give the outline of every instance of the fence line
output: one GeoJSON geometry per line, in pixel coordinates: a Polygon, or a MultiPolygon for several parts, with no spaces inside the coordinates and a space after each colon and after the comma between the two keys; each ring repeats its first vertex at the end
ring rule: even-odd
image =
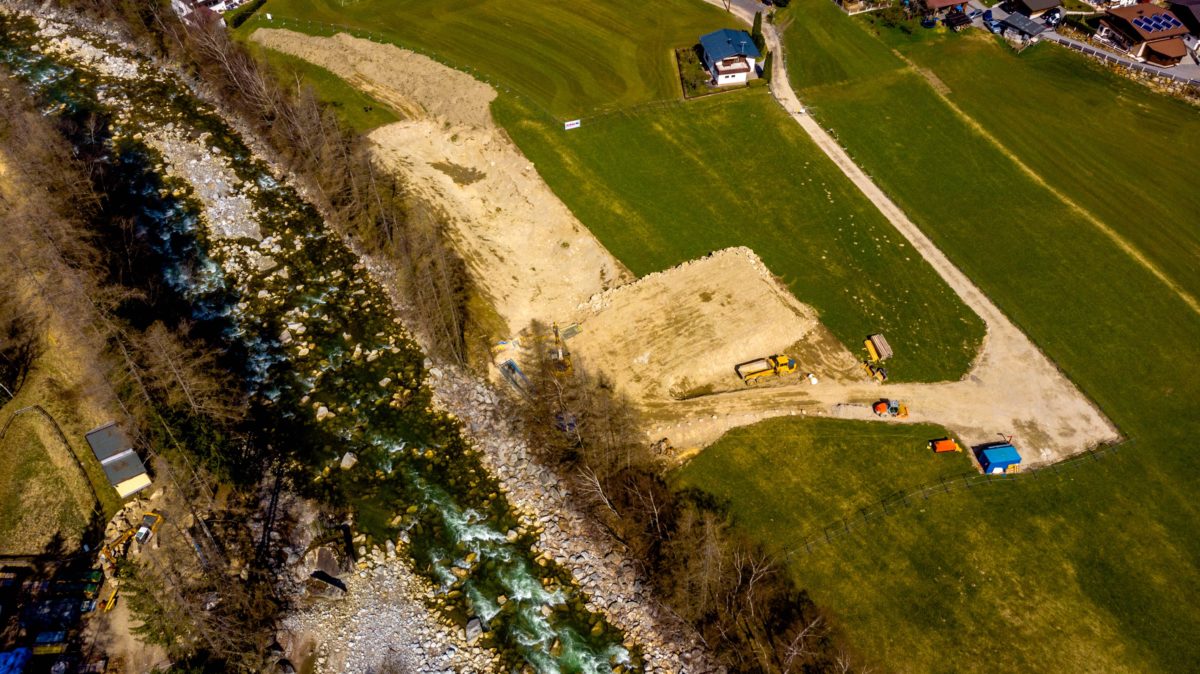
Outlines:
{"type": "Polygon", "coordinates": [[[1154,76],[1200,88],[1200,80],[1193,79],[1173,74],[1157,67],[1140,63],[1111,54],[1103,50],[1060,36],[1055,35],[1050,38],[1058,44],[1065,46],[1102,61],[1154,76]]]}
{"type": "Polygon", "coordinates": [[[839,539],[847,537],[857,529],[877,522],[909,508],[915,503],[924,503],[934,497],[948,495],[959,491],[974,490],[1002,484],[1025,484],[1037,480],[1041,474],[1048,473],[1052,476],[1058,476],[1099,461],[1133,442],[1130,440],[1090,450],[1063,461],[1019,472],[996,475],[981,473],[973,471],[940,478],[937,482],[932,482],[906,492],[896,492],[855,510],[814,530],[804,538],[803,542],[783,553],[789,559],[800,553],[811,554],[823,544],[830,545],[839,539]]]}

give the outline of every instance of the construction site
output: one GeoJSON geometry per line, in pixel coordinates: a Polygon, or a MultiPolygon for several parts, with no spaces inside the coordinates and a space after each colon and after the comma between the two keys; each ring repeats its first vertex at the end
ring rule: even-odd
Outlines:
{"type": "Polygon", "coordinates": [[[821,416],[881,423],[934,423],[943,426],[962,447],[981,448],[1001,438],[1013,437],[1024,465],[1044,465],[1119,439],[1115,428],[1024,334],[914,227],[900,231],[940,276],[984,322],[988,333],[969,373],[960,380],[926,384],[887,382],[887,367],[907,354],[893,352],[885,334],[863,335],[860,344],[841,344],[821,323],[819,313],[794,295],[749,248],[728,248],[636,280],[559,201],[488,114],[486,106],[496,95],[492,87],[425,57],[350,36],[316,37],[286,30],[262,29],[252,34],[255,42],[332,69],[352,84],[403,110],[407,118],[372,132],[379,154],[448,214],[453,236],[473,276],[511,331],[496,338],[493,378],[506,385],[523,386],[521,332],[534,320],[563,327],[556,349],[572,357],[574,366],[603,373],[643,407],[652,439],[667,438],[681,459],[696,453],[731,429],[780,416],[821,416]],[[382,67],[398,58],[423,66],[401,69],[382,67]],[[456,179],[445,167],[457,167],[472,180],[456,179]]]}

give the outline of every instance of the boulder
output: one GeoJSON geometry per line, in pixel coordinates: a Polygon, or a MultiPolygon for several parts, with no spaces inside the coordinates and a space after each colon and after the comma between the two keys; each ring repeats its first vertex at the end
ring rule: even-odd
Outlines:
{"type": "MultiPolygon", "coordinates": [[[[357,456],[351,452],[346,452],[343,456],[340,463],[340,468],[343,470],[348,470],[354,467],[358,461],[357,456]]],[[[318,410],[318,421],[322,418],[318,410]]],[[[321,409],[325,409],[323,406],[321,409]]]]}

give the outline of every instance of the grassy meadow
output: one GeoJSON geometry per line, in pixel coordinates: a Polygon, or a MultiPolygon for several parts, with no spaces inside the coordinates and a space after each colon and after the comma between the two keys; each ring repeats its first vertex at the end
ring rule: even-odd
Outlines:
{"type": "MultiPolygon", "coordinates": [[[[420,0],[365,0],[349,3],[332,0],[270,0],[241,30],[267,25],[265,14],[371,31],[396,44],[428,52],[455,67],[466,68],[518,94],[555,118],[571,119],[651,101],[678,97],[681,90],[674,63],[673,48],[694,44],[700,34],[735,24],[718,8],[689,0],[663,0],[651,3],[622,0],[611,2],[556,3],[533,0],[470,0],[454,3],[437,3],[420,0]]],[[[311,32],[328,30],[314,25],[311,32]]]]}
{"type": "Polygon", "coordinates": [[[345,126],[364,134],[377,127],[397,121],[399,117],[391,108],[350,85],[330,71],[293,56],[259,46],[255,43],[247,41],[247,45],[254,53],[256,57],[267,62],[285,86],[294,87],[298,81],[303,86],[310,87],[317,99],[332,108],[345,126]]]}

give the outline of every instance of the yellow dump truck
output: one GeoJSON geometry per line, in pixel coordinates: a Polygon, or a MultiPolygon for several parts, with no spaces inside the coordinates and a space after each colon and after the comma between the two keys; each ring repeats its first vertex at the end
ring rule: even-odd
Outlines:
{"type": "Polygon", "coordinates": [[[764,378],[796,372],[797,365],[795,360],[785,355],[774,355],[766,358],[760,358],[737,365],[735,370],[740,378],[747,384],[753,384],[764,378]]]}

